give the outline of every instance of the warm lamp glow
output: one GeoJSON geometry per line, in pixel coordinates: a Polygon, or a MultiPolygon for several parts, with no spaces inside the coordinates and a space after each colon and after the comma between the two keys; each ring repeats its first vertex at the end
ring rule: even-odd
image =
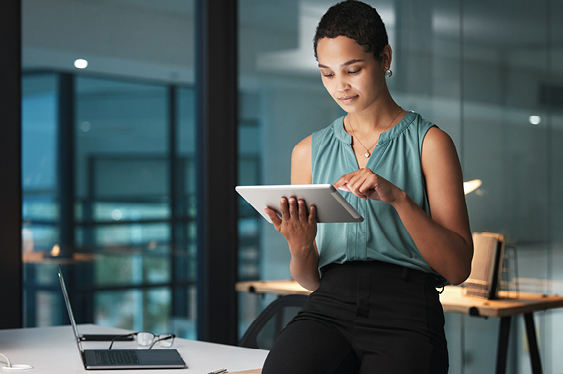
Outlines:
{"type": "Polygon", "coordinates": [[[466,182],[463,183],[464,190],[464,194],[466,195],[472,192],[481,186],[482,182],[480,179],[476,179],[466,182]]]}
{"type": "Polygon", "coordinates": [[[52,249],[50,253],[52,257],[56,257],[59,256],[60,252],[60,246],[57,244],[55,244],[52,249]]]}

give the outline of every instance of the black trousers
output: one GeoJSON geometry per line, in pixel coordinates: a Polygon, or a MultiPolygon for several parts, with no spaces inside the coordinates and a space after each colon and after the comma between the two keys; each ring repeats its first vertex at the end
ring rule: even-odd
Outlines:
{"type": "Polygon", "coordinates": [[[323,269],[320,288],[312,293],[305,307],[281,332],[267,358],[262,373],[267,374],[334,374],[338,373],[417,374],[440,374],[448,372],[448,355],[444,329],[444,315],[433,275],[399,266],[377,261],[345,263],[341,265],[330,265],[323,269]]]}

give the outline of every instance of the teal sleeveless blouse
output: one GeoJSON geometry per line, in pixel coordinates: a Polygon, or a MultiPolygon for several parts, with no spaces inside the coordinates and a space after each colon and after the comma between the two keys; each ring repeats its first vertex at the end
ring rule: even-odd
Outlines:
{"type": "MultiPolygon", "coordinates": [[[[396,264],[426,272],[435,273],[421,255],[394,208],[388,203],[371,200],[365,201],[348,192],[339,191],[347,201],[354,206],[365,219],[360,223],[330,223],[318,224],[316,243],[320,254],[319,269],[328,264],[349,261],[362,261],[377,260],[396,264]]],[[[401,121],[393,127],[380,135],[378,143],[368,161],[366,167],[400,188],[429,215],[430,214],[421,162],[421,151],[424,138],[428,130],[435,125],[425,120],[417,113],[407,112],[401,121]]],[[[358,165],[352,147],[352,136],[345,131],[343,123],[344,116],[336,120],[329,126],[312,134],[311,146],[312,156],[312,183],[317,184],[328,183],[333,184],[343,175],[358,170],[358,165]]]]}

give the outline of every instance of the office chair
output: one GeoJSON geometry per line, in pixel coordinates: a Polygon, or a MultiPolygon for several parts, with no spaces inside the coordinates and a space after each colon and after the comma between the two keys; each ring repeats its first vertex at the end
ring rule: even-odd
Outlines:
{"type": "Polygon", "coordinates": [[[275,340],[280,332],[293,317],[301,310],[308,298],[308,295],[286,295],[278,298],[268,305],[251,324],[239,342],[238,346],[250,348],[271,349],[275,340]]]}

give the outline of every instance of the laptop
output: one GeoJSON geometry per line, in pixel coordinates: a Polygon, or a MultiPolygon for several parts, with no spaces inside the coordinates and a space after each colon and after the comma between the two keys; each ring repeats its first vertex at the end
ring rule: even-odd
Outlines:
{"type": "Polygon", "coordinates": [[[70,303],[63,276],[60,265],[58,273],[64,299],[75,338],[85,369],[90,370],[142,369],[178,369],[187,368],[186,364],[176,349],[87,349],[83,349],[80,341],[79,334],[70,303]]]}

